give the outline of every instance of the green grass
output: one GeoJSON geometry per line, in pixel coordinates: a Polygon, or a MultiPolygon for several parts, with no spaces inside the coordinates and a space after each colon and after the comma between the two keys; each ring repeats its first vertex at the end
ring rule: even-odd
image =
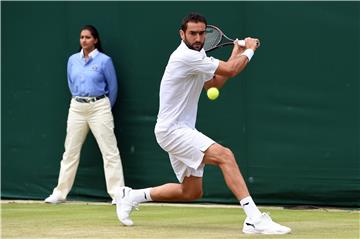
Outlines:
{"type": "Polygon", "coordinates": [[[326,210],[322,209],[312,210],[291,210],[276,208],[261,208],[262,211],[269,212],[274,220],[292,228],[292,233],[288,235],[276,236],[254,235],[244,235],[241,231],[245,216],[241,208],[225,207],[192,207],[172,205],[142,205],[139,211],[134,211],[132,217],[135,223],[134,227],[124,227],[119,224],[115,211],[115,206],[107,204],[68,203],[57,205],[51,205],[36,202],[36,203],[1,203],[2,219],[2,238],[85,238],[152,238],[157,239],[168,238],[190,238],[194,239],[201,238],[207,239],[214,238],[297,238],[302,239],[311,238],[342,239],[346,238],[359,239],[359,211],[353,210],[326,210]]]}

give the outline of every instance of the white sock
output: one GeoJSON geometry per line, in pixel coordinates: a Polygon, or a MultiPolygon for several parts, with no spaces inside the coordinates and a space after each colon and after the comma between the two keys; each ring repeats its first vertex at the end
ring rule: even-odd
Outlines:
{"type": "Polygon", "coordinates": [[[147,188],[145,189],[131,190],[130,195],[130,199],[138,203],[146,202],[148,201],[152,201],[150,194],[150,192],[151,188],[147,188]]]}
{"type": "Polygon", "coordinates": [[[260,216],[261,216],[261,212],[259,210],[251,197],[252,196],[247,196],[249,197],[246,197],[241,200],[240,199],[240,204],[244,211],[247,216],[248,217],[252,218],[256,218],[260,216]]]}

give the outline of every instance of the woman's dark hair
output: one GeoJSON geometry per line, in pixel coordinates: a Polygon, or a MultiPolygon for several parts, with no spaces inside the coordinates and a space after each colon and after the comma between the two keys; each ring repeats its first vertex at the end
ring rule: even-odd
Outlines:
{"type": "MultiPolygon", "coordinates": [[[[90,31],[91,35],[96,39],[97,39],[97,43],[95,44],[95,48],[97,48],[99,52],[104,52],[101,45],[100,36],[97,30],[94,26],[90,25],[87,25],[83,26],[80,30],[80,34],[83,30],[87,30],[90,31]]],[[[82,48],[81,45],[79,50],[80,52],[82,48]]]]}
{"type": "Polygon", "coordinates": [[[206,26],[207,24],[206,18],[198,13],[194,12],[192,12],[183,18],[181,25],[181,30],[183,30],[185,32],[187,28],[187,23],[190,22],[196,22],[194,23],[200,22],[204,23],[206,26]]]}

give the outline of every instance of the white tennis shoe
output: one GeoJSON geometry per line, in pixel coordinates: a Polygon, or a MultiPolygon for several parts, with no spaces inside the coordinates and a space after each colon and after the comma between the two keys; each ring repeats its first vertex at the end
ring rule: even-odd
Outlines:
{"type": "Polygon", "coordinates": [[[123,225],[127,226],[131,226],[133,225],[133,221],[131,220],[130,215],[133,209],[138,209],[138,203],[130,199],[130,193],[132,189],[128,187],[121,187],[115,197],[116,201],[116,208],[117,216],[119,220],[123,225]]]}
{"type": "Polygon", "coordinates": [[[52,193],[54,194],[52,194],[44,200],[45,203],[56,204],[63,203],[67,200],[65,199],[63,199],[59,197],[59,195],[52,193]]]}
{"type": "Polygon", "coordinates": [[[243,226],[243,232],[246,234],[264,234],[268,235],[277,234],[277,235],[282,234],[286,234],[291,232],[291,229],[285,226],[283,226],[277,223],[272,221],[271,217],[266,213],[262,213],[260,217],[254,219],[248,218],[245,219],[243,226]]]}

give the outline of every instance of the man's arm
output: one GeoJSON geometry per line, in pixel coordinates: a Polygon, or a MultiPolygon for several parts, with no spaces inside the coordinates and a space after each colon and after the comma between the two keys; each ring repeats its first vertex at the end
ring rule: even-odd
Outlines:
{"type": "Polygon", "coordinates": [[[204,87],[206,90],[211,87],[222,88],[223,86],[230,77],[234,77],[237,75],[245,68],[249,61],[249,59],[245,52],[245,49],[250,49],[254,52],[256,51],[258,39],[252,38],[246,38],[245,40],[246,44],[245,48],[240,46],[235,41],[231,56],[229,58],[226,62],[220,61],[217,69],[213,78],[205,83],[204,87]]]}

